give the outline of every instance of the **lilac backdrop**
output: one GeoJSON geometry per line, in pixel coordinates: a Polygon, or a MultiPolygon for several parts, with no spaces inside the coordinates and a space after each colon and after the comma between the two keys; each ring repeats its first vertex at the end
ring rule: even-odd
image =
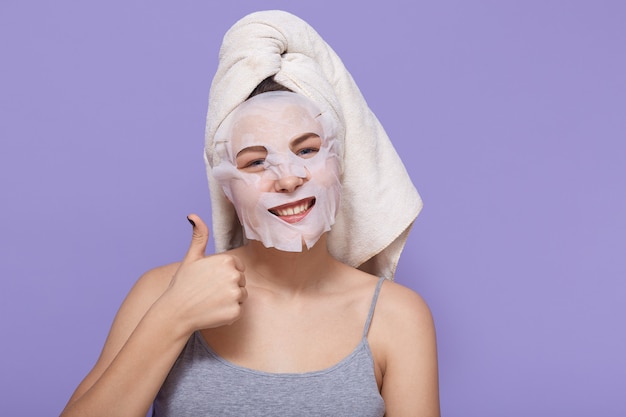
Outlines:
{"type": "Polygon", "coordinates": [[[210,209],[202,156],[204,120],[208,91],[222,34],[232,23],[250,11],[272,8],[288,9],[309,21],[339,53],[394,141],[425,201],[401,261],[397,280],[421,293],[433,310],[438,330],[442,411],[445,416],[626,416],[626,330],[626,141],[626,6],[621,1],[455,1],[423,3],[389,0],[365,7],[362,2],[210,1],[3,1],[0,5],[0,183],[1,187],[0,250],[0,416],[57,415],[77,384],[95,362],[116,309],[137,277],[151,267],[181,259],[191,235],[184,215],[196,211],[209,221],[210,209]]]}

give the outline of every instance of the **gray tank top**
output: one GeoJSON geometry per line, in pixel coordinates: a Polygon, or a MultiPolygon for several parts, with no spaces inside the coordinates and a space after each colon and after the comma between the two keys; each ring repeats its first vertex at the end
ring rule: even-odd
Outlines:
{"type": "Polygon", "coordinates": [[[218,356],[210,347],[199,332],[194,333],[177,359],[156,398],[153,407],[153,417],[247,417],[273,416],[290,417],[328,416],[339,417],[353,416],[364,417],[382,417],[385,412],[384,402],[379,392],[375,378],[373,357],[367,340],[367,336],[378,296],[384,278],[380,278],[376,288],[360,343],[351,354],[335,365],[324,370],[302,373],[271,373],[258,371],[238,366],[218,356]]]}

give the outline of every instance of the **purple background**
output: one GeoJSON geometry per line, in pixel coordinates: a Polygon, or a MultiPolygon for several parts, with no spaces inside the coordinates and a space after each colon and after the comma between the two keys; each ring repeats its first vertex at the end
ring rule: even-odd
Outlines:
{"type": "Polygon", "coordinates": [[[56,415],[96,359],[117,308],[138,276],[148,268],[181,259],[191,235],[185,215],[193,211],[210,220],[210,207],[202,157],[204,120],[209,87],[222,35],[240,16],[257,9],[284,8],[308,20],[339,53],[396,145],[425,202],[401,260],[397,280],[421,293],[432,308],[438,331],[442,412],[447,416],[626,416],[626,302],[626,6],[621,1],[450,1],[446,2],[380,1],[370,7],[355,1],[258,1],[222,2],[110,1],[106,2],[1,0],[0,9],[0,183],[1,189],[0,242],[0,416],[56,415]]]}

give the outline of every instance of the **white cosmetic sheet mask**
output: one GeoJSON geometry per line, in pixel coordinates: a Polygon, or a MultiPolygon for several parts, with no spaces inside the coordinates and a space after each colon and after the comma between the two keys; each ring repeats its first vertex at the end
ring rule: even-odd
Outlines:
{"type": "Polygon", "coordinates": [[[340,168],[336,135],[336,120],[327,112],[323,112],[308,98],[292,92],[277,91],[259,94],[238,106],[224,121],[215,134],[215,153],[219,159],[213,168],[212,173],[234,206],[247,238],[260,241],[267,247],[272,247],[282,251],[299,252],[303,250],[303,245],[310,249],[334,223],[341,195],[340,168]],[[246,166],[237,166],[238,157],[245,160],[246,166]]]}

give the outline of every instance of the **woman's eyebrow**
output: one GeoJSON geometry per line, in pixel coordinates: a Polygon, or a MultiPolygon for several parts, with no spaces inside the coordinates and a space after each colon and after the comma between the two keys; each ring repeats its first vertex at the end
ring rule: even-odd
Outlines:
{"type": "Polygon", "coordinates": [[[252,147],[247,147],[243,149],[237,153],[236,157],[238,157],[242,154],[248,152],[267,152],[267,149],[263,146],[250,146],[252,147]]]}
{"type": "Polygon", "coordinates": [[[319,137],[319,135],[315,133],[311,132],[307,132],[297,137],[291,141],[290,146],[294,147],[299,145],[303,142],[312,137],[319,137]]]}

